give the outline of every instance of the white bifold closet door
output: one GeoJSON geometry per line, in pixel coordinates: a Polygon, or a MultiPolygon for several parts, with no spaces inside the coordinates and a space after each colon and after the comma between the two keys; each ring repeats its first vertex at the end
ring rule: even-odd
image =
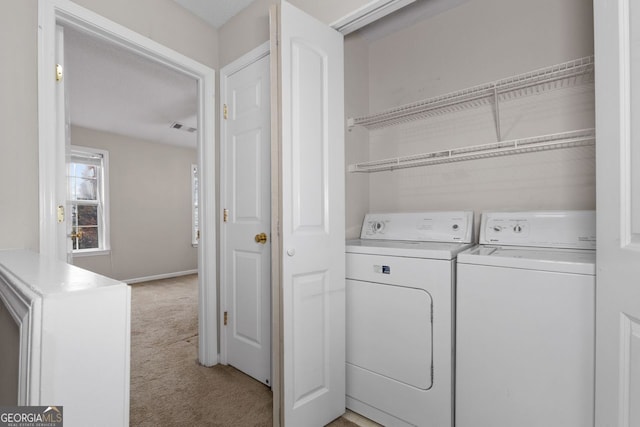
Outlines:
{"type": "Polygon", "coordinates": [[[344,80],[343,35],[287,3],[282,1],[278,23],[281,109],[279,114],[281,162],[280,202],[282,330],[283,349],[282,356],[282,418],[285,426],[322,426],[342,415],[345,410],[345,315],[344,112],[344,80]]]}
{"type": "Polygon", "coordinates": [[[638,282],[640,275],[640,165],[640,123],[638,119],[640,108],[640,4],[635,0],[594,0],[595,47],[595,70],[597,186],[597,263],[596,324],[596,397],[595,426],[640,426],[640,286],[638,282]]]}

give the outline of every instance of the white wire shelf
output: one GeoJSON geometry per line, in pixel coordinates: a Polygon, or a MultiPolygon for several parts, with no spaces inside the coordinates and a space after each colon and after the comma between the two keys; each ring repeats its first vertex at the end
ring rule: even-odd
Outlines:
{"type": "Polygon", "coordinates": [[[595,128],[579,130],[521,139],[472,146],[456,149],[439,151],[408,156],[372,161],[349,165],[348,172],[374,172],[440,164],[519,154],[542,151],[586,146],[595,144],[595,128]]]}
{"type": "Polygon", "coordinates": [[[363,126],[369,129],[375,129],[398,124],[409,121],[459,111],[470,108],[491,104],[496,104],[496,109],[499,102],[562,88],[575,86],[580,84],[594,82],[594,57],[590,56],[503,79],[405,105],[367,116],[347,119],[347,124],[349,129],[355,126],[363,126]]]}

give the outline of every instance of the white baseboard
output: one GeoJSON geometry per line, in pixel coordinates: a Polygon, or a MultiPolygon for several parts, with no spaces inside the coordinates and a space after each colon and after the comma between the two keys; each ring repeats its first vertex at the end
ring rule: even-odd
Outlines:
{"type": "Polygon", "coordinates": [[[195,270],[190,270],[186,271],[170,273],[163,274],[150,276],[136,278],[124,280],[120,280],[125,283],[130,284],[151,281],[177,277],[195,274],[198,274],[198,269],[193,269],[195,270]]]}

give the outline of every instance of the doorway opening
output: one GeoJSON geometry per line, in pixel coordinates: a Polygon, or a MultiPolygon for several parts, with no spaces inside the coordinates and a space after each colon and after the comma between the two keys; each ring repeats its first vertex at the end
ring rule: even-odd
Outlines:
{"type": "MultiPolygon", "coordinates": [[[[141,59],[152,62],[192,80],[195,84],[196,100],[196,147],[199,172],[199,197],[200,237],[197,250],[198,292],[198,360],[202,365],[211,366],[218,362],[217,333],[215,201],[215,191],[204,191],[215,188],[215,170],[210,166],[215,164],[214,129],[214,101],[215,71],[130,30],[72,3],[51,0],[39,2],[39,60],[38,77],[39,87],[40,217],[40,252],[44,255],[63,260],[67,259],[67,220],[64,216],[64,208],[67,202],[66,173],[67,137],[69,130],[64,101],[64,93],[60,93],[55,76],[51,71],[58,69],[60,47],[56,42],[56,33],[61,27],[107,43],[141,59]]],[[[190,179],[190,163],[185,170],[185,176],[190,179]]]]}
{"type": "Polygon", "coordinates": [[[271,233],[271,149],[270,68],[269,45],[268,41],[220,70],[220,100],[222,113],[220,131],[220,202],[224,212],[220,227],[220,303],[222,315],[220,337],[220,363],[231,365],[271,387],[272,368],[271,299],[271,244],[273,237],[271,233]]]}
{"type": "Polygon", "coordinates": [[[129,284],[146,281],[197,273],[197,240],[193,240],[193,221],[192,170],[197,161],[197,87],[194,79],[109,43],[68,27],[64,31],[64,80],[70,128],[68,139],[70,143],[67,178],[69,201],[65,210],[69,213],[72,224],[67,224],[70,246],[68,259],[72,264],[129,284]]]}

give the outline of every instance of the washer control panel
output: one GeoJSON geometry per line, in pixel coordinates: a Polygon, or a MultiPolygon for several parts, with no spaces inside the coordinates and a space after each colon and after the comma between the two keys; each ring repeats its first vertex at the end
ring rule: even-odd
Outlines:
{"type": "Polygon", "coordinates": [[[450,211],[444,212],[398,213],[367,214],[364,219],[360,239],[394,240],[436,242],[453,242],[468,243],[472,242],[473,232],[473,211],[450,211]]]}
{"type": "Polygon", "coordinates": [[[490,227],[490,233],[502,236],[510,234],[516,235],[522,237],[527,237],[529,230],[529,225],[528,221],[524,220],[516,220],[512,223],[508,224],[503,223],[499,220],[494,222],[490,227]]]}
{"type": "Polygon", "coordinates": [[[583,249],[595,249],[595,211],[534,211],[532,212],[486,212],[482,214],[480,236],[480,244],[526,246],[583,249]]]}

